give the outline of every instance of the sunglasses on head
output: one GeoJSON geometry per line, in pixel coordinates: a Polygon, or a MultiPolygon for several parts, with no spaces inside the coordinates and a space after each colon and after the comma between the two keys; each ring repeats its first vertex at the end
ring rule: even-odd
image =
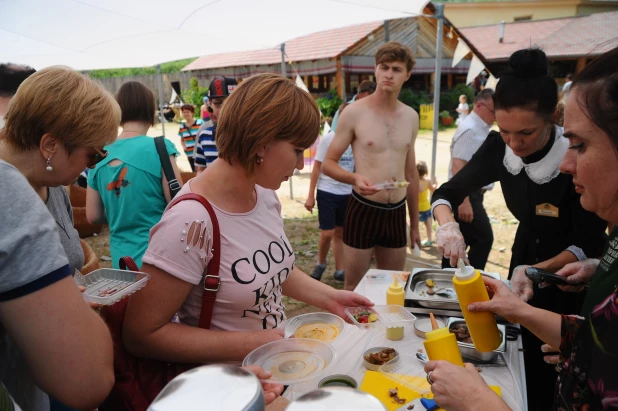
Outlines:
{"type": "Polygon", "coordinates": [[[96,147],[94,148],[96,152],[95,154],[90,156],[90,160],[88,164],[89,169],[94,167],[104,159],[106,158],[108,154],[108,150],[100,150],[96,147]]]}

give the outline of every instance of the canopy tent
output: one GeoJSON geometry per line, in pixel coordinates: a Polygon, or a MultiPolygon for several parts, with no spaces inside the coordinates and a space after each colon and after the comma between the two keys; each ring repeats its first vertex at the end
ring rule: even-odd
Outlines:
{"type": "MultiPolygon", "coordinates": [[[[79,70],[149,66],[179,59],[217,53],[279,46],[289,39],[315,32],[353,24],[422,15],[429,0],[315,0],[308,1],[292,0],[184,0],[179,3],[161,0],[0,0],[0,57],[1,61],[30,65],[37,69],[52,65],[63,64],[79,70]]],[[[435,173],[438,114],[435,109],[434,125],[432,177],[435,173]]],[[[439,98],[441,65],[437,63],[434,101],[437,107],[439,98]]],[[[438,33],[443,33],[443,5],[437,5],[438,33]]],[[[442,35],[437,35],[437,62],[442,53],[442,35]]],[[[161,75],[159,75],[159,103],[163,102],[161,91],[161,75]]]]}
{"type": "Polygon", "coordinates": [[[429,0],[383,0],[378,3],[373,0],[314,0],[310,1],[288,0],[184,0],[179,3],[161,0],[0,0],[0,35],[3,40],[0,44],[0,59],[4,62],[28,64],[38,69],[55,64],[63,64],[81,70],[128,67],[152,66],[164,62],[213,53],[248,50],[257,48],[276,47],[287,40],[310,33],[358,23],[404,17],[420,14],[429,0]]]}

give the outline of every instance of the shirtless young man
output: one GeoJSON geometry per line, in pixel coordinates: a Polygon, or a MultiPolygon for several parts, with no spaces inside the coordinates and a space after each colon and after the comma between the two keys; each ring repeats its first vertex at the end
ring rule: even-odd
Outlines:
{"type": "Polygon", "coordinates": [[[347,209],[344,231],[344,264],[345,274],[344,289],[353,290],[369,268],[372,255],[375,253],[377,268],[389,270],[404,270],[407,240],[406,230],[405,203],[407,198],[410,221],[410,234],[411,245],[420,244],[418,224],[418,194],[419,181],[415,158],[414,146],[419,124],[418,114],[411,108],[398,101],[398,96],[403,84],[410,76],[415,62],[410,49],[396,42],[385,43],[377,52],[375,73],[377,86],[376,92],[364,99],[349,106],[341,116],[335,135],[323,163],[323,172],[335,180],[352,185],[354,189],[347,209]],[[344,170],[337,164],[340,158],[351,143],[356,167],[355,173],[344,170]],[[380,182],[409,181],[409,187],[387,190],[379,190],[371,186],[380,182]]]}

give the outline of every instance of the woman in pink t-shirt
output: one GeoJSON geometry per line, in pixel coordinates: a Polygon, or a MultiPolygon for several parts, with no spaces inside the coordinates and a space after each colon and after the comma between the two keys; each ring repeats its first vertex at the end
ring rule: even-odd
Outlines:
{"type": "Polygon", "coordinates": [[[313,98],[290,81],[274,74],[264,74],[251,77],[242,82],[226,101],[218,124],[217,143],[219,158],[202,173],[184,186],[179,194],[196,193],[208,199],[215,211],[220,228],[221,254],[220,273],[221,285],[216,297],[210,330],[198,328],[203,286],[203,272],[212,256],[212,225],[206,209],[198,201],[184,201],[167,210],[159,223],[151,230],[149,245],[143,259],[142,270],[152,275],[147,287],[132,297],[126,313],[124,339],[127,348],[135,355],[175,362],[202,363],[240,361],[252,350],[266,343],[284,338],[282,330],[276,328],[285,318],[282,294],[343,316],[347,306],[372,305],[369,300],[353,292],[337,290],[311,278],[295,266],[295,258],[290,243],[285,234],[279,201],[274,190],[291,177],[295,168],[302,169],[304,165],[303,152],[315,142],[319,129],[319,111],[313,98]],[[180,324],[170,321],[178,312],[180,324]]]}

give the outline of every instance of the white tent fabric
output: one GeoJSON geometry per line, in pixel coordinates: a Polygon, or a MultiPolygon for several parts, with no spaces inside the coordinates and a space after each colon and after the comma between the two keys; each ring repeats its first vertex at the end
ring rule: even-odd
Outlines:
{"type": "Polygon", "coordinates": [[[472,59],[467,77],[466,84],[468,84],[472,83],[475,79],[485,68],[484,64],[482,62],[478,57],[474,55],[472,59]]]}
{"type": "Polygon", "coordinates": [[[0,0],[0,61],[31,65],[37,69],[56,64],[63,64],[81,70],[128,67],[150,66],[167,61],[216,53],[272,47],[298,36],[353,24],[419,15],[429,0],[382,0],[378,3],[373,0],[313,0],[309,2],[298,0],[185,0],[178,2],[163,0],[0,0]]]}
{"type": "Polygon", "coordinates": [[[460,38],[459,37],[457,46],[453,56],[452,63],[452,67],[454,67],[465,57],[471,52],[471,50],[467,44],[460,38]]]}

